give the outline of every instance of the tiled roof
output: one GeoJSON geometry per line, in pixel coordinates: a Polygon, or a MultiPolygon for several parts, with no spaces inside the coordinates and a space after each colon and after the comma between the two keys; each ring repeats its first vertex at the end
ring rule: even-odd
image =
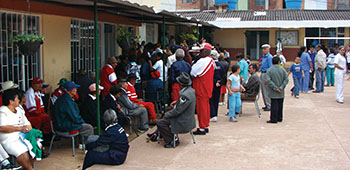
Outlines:
{"type": "Polygon", "coordinates": [[[194,12],[189,12],[177,13],[183,16],[195,18],[204,21],[214,21],[218,18],[240,18],[240,21],[305,21],[340,20],[350,20],[350,10],[300,10],[285,9],[281,10],[260,10],[256,11],[250,10],[245,10],[229,11],[222,13],[215,13],[214,11],[194,12]],[[262,13],[266,12],[266,15],[260,15],[254,16],[254,12],[256,15],[256,12],[262,12],[262,13]]]}

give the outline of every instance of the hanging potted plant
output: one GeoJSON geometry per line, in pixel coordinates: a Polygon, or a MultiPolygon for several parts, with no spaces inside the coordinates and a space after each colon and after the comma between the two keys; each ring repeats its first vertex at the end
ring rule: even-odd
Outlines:
{"type": "Polygon", "coordinates": [[[42,44],[44,39],[45,39],[44,36],[40,35],[30,34],[19,34],[13,38],[12,41],[14,43],[19,47],[19,51],[24,55],[28,56],[33,55],[40,49],[40,45],[42,44]]]}
{"type": "Polygon", "coordinates": [[[130,45],[129,41],[132,34],[132,33],[125,30],[124,27],[120,26],[119,25],[117,29],[118,33],[117,42],[120,47],[121,49],[122,47],[122,53],[125,54],[126,54],[129,49],[130,49],[130,45]]]}

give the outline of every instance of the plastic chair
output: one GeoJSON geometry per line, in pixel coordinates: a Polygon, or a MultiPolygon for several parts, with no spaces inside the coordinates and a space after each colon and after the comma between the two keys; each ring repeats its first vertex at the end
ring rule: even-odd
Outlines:
{"type": "MultiPolygon", "coordinates": [[[[52,148],[53,142],[56,136],[62,137],[65,138],[71,138],[72,140],[72,155],[74,158],[75,154],[75,137],[79,135],[79,132],[73,134],[69,134],[69,132],[63,132],[55,131],[53,125],[52,120],[50,120],[50,124],[52,133],[53,134],[50,144],[48,154],[50,154],[52,148]]],[[[84,138],[82,135],[82,141],[84,147],[84,138]]]]}
{"type": "Polygon", "coordinates": [[[256,100],[242,100],[241,108],[240,111],[241,109],[239,116],[240,118],[242,114],[243,101],[244,102],[254,102],[254,103],[257,113],[259,119],[261,116],[261,112],[259,108],[258,102],[260,97],[260,88],[259,86],[259,91],[255,99],[256,100]]]}

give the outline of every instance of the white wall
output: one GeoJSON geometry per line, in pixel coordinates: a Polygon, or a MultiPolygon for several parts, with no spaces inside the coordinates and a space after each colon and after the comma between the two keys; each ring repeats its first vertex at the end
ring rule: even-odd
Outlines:
{"type": "Polygon", "coordinates": [[[304,9],[314,9],[323,10],[327,10],[327,0],[304,0],[304,9]]]}

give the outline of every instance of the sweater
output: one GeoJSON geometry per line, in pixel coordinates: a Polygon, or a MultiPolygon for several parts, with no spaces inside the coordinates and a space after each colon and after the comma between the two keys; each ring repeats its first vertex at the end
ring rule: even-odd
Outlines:
{"type": "MultiPolygon", "coordinates": [[[[278,65],[272,65],[274,66],[270,67],[265,75],[265,78],[268,83],[268,94],[271,99],[279,99],[284,98],[284,90],[289,81],[287,72],[282,68],[278,65]],[[281,93],[276,91],[277,89],[281,89],[282,91],[281,93]]],[[[263,83],[265,83],[264,81],[263,83]]]]}

